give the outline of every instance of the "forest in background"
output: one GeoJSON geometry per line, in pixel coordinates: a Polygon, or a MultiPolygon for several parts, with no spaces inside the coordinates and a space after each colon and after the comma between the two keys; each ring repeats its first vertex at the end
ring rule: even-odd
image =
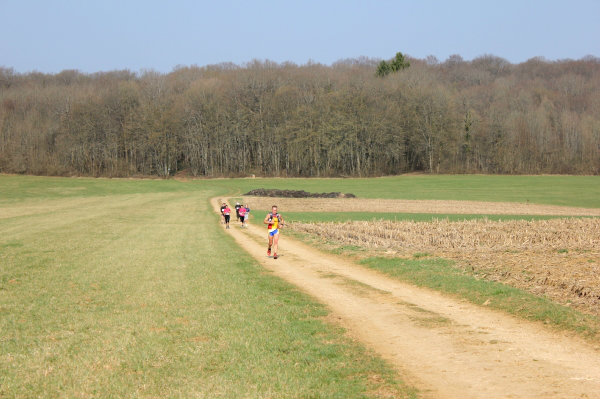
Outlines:
{"type": "Polygon", "coordinates": [[[300,65],[257,60],[241,66],[230,64],[176,67],[171,73],[116,71],[87,74],[68,69],[57,74],[17,73],[9,68],[0,68],[0,173],[19,173],[45,175],[130,176],[169,176],[183,170],[194,176],[377,176],[419,171],[434,173],[550,174],[600,174],[600,59],[591,56],[578,60],[548,61],[537,57],[516,65],[488,54],[466,62],[456,54],[441,62],[434,58],[410,59],[410,67],[380,77],[375,75],[380,60],[362,58],[341,60],[329,66],[315,63],[300,65]]]}

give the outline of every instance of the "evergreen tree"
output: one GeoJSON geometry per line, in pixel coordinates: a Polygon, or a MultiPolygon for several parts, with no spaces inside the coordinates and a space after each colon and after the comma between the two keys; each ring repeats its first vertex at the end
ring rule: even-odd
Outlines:
{"type": "Polygon", "coordinates": [[[390,65],[392,72],[396,72],[406,68],[410,67],[410,62],[406,61],[404,56],[401,52],[397,52],[395,58],[391,61],[390,65]]]}
{"type": "Polygon", "coordinates": [[[379,63],[376,72],[376,76],[381,77],[387,76],[388,74],[402,70],[408,68],[411,64],[406,60],[404,55],[400,52],[397,52],[395,58],[388,62],[384,60],[379,63]]]}
{"type": "Polygon", "coordinates": [[[377,68],[376,75],[379,77],[383,77],[387,75],[392,71],[391,69],[391,65],[386,62],[387,61],[382,60],[379,64],[377,68]]]}

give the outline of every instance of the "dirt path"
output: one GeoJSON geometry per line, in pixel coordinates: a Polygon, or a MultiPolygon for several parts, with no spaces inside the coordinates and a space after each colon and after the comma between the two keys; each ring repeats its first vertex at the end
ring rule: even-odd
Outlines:
{"type": "MultiPolygon", "coordinates": [[[[283,235],[280,244],[280,259],[274,260],[266,256],[266,230],[253,226],[242,230],[237,223],[233,223],[229,232],[236,241],[268,270],[295,285],[329,307],[334,318],[347,329],[351,335],[376,351],[398,368],[408,382],[419,388],[425,397],[448,398],[497,398],[524,397],[531,398],[600,397],[600,351],[578,338],[545,330],[537,324],[524,321],[427,290],[405,284],[332,255],[325,254],[283,235]]],[[[218,202],[213,200],[213,208],[218,211],[218,202]]]]}

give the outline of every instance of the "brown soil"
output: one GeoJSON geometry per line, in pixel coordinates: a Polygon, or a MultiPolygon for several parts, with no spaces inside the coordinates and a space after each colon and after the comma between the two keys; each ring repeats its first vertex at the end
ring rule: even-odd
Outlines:
{"type": "MultiPolygon", "coordinates": [[[[372,348],[396,367],[409,383],[419,388],[423,396],[441,398],[501,398],[518,397],[537,398],[600,397],[600,348],[596,348],[576,337],[548,330],[540,324],[532,323],[400,282],[332,255],[325,254],[285,236],[285,229],[280,242],[280,258],[276,260],[266,257],[266,230],[253,226],[244,230],[234,223],[228,233],[267,270],[290,282],[328,306],[332,312],[330,318],[346,327],[350,335],[372,348]]],[[[217,213],[219,201],[214,200],[213,205],[217,213]]]]}
{"type": "MultiPolygon", "coordinates": [[[[548,215],[571,216],[600,216],[600,208],[583,208],[560,206],[519,203],[464,201],[371,199],[353,198],[339,198],[325,199],[309,198],[305,199],[277,198],[276,202],[280,208],[290,212],[373,212],[406,213],[466,214],[496,214],[519,215],[548,215]]],[[[248,203],[251,209],[269,209],[273,202],[273,198],[248,196],[243,199],[248,203]]]]}

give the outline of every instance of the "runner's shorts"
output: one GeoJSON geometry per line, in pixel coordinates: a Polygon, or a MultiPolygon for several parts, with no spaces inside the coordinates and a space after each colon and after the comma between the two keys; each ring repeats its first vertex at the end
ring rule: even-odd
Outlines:
{"type": "Polygon", "coordinates": [[[278,233],[278,229],[273,229],[275,230],[269,231],[269,235],[272,236],[276,235],[278,233]]]}

